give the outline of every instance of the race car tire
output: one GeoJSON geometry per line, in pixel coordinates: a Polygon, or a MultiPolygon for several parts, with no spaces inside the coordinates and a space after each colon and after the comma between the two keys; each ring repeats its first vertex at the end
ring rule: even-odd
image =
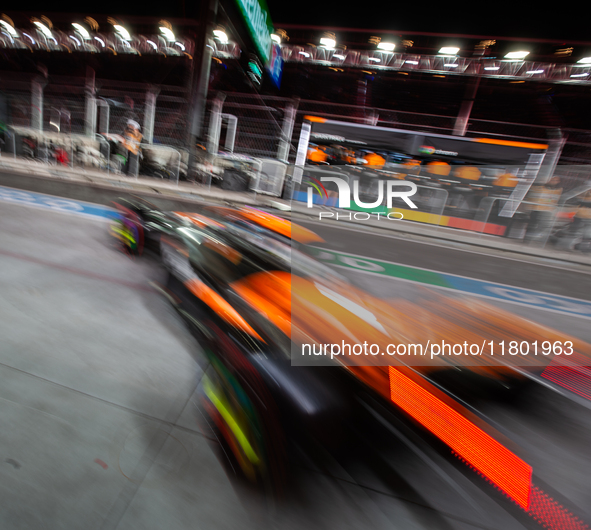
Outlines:
{"type": "Polygon", "coordinates": [[[201,410],[219,443],[220,457],[228,475],[239,493],[254,495],[270,509],[282,495],[285,479],[285,441],[277,410],[271,396],[258,373],[252,368],[247,359],[223,332],[212,322],[205,322],[206,327],[215,333],[215,343],[207,353],[211,363],[202,380],[200,396],[201,410]]]}
{"type": "Polygon", "coordinates": [[[141,256],[144,249],[144,231],[142,219],[139,214],[119,204],[115,204],[120,213],[111,223],[111,234],[118,239],[123,251],[131,257],[141,256]]]}

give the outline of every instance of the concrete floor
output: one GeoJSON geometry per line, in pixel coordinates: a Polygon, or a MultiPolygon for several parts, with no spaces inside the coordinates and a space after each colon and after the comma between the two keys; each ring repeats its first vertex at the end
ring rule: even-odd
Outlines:
{"type": "Polygon", "coordinates": [[[351,433],[365,449],[379,440],[385,447],[378,462],[364,466],[339,453],[301,454],[288,499],[262,519],[257,502],[237,494],[212,450],[212,433],[197,426],[195,396],[201,372],[193,357],[198,348],[167,304],[149,285],[161,278],[163,270],[151,259],[133,261],[113,249],[104,222],[19,205],[0,203],[0,481],[0,529],[251,529],[264,527],[286,529],[440,529],[459,530],[477,528],[513,530],[523,527],[463,476],[452,486],[410,447],[381,433],[351,433]]]}

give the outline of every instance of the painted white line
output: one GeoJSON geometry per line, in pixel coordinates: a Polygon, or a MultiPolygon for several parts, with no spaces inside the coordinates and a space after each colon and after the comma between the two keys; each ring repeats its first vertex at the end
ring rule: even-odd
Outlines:
{"type": "Polygon", "coordinates": [[[5,200],[0,197],[0,202],[31,208],[37,210],[46,212],[50,212],[67,215],[74,217],[81,217],[87,220],[101,222],[109,222],[112,220],[108,218],[109,217],[90,214],[82,212],[76,212],[62,209],[58,209],[33,203],[28,203],[19,201],[15,201],[5,200]]]}
{"type": "Polygon", "coordinates": [[[28,193],[36,195],[41,195],[49,198],[74,202],[89,206],[95,208],[102,208],[115,211],[115,209],[98,203],[94,203],[86,201],[75,199],[71,199],[66,197],[58,196],[53,195],[35,191],[21,189],[5,186],[0,186],[0,190],[5,189],[13,191],[20,192],[28,193]]]}
{"type": "Polygon", "coordinates": [[[0,186],[0,201],[6,203],[35,208],[40,210],[51,211],[80,216],[89,219],[93,218],[95,219],[108,220],[110,217],[110,213],[115,211],[113,208],[88,202],[65,198],[47,194],[12,188],[4,186],[0,186]]]}

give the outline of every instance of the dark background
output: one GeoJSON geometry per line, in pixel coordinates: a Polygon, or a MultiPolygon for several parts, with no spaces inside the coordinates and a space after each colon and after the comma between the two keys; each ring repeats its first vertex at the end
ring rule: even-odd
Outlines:
{"type": "MultiPolygon", "coordinates": [[[[477,35],[495,37],[514,37],[591,42],[588,19],[591,10],[586,3],[577,5],[569,2],[535,3],[500,1],[474,1],[402,2],[379,0],[354,4],[345,2],[333,2],[318,0],[268,0],[267,4],[276,28],[284,24],[297,24],[309,26],[342,27],[389,30],[402,33],[409,32],[477,35]]],[[[198,12],[198,1],[184,0],[134,2],[109,0],[91,3],[68,1],[47,3],[36,0],[23,4],[13,1],[3,5],[2,12],[25,11],[49,16],[53,12],[67,12],[87,15],[98,14],[181,18],[198,12]]]]}

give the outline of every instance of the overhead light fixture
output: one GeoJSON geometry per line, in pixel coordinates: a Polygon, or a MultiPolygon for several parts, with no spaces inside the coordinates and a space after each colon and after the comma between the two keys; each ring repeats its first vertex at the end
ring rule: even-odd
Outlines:
{"type": "Polygon", "coordinates": [[[331,49],[335,47],[336,43],[336,40],[331,38],[325,37],[324,37],[320,39],[320,42],[321,46],[331,49]]]}
{"type": "Polygon", "coordinates": [[[226,32],[220,29],[217,29],[213,31],[214,35],[214,37],[222,43],[225,44],[228,42],[228,38],[226,32]]]}
{"type": "Polygon", "coordinates": [[[460,49],[456,47],[443,47],[439,50],[439,54],[444,55],[456,55],[459,51],[460,49]]]}
{"type": "Polygon", "coordinates": [[[419,63],[418,61],[410,60],[406,60],[405,63],[407,64],[418,65],[419,63]]]}
{"type": "Polygon", "coordinates": [[[105,47],[105,42],[100,38],[95,36],[94,39],[101,43],[102,47],[105,47]]]}
{"type": "Polygon", "coordinates": [[[369,57],[368,60],[374,62],[381,62],[381,59],[374,57],[369,57]]]}
{"type": "Polygon", "coordinates": [[[182,43],[178,42],[175,42],[175,45],[181,48],[183,52],[184,50],[185,52],[185,47],[182,43]]]}
{"type": "Polygon", "coordinates": [[[377,46],[378,49],[391,52],[395,49],[395,44],[393,43],[383,42],[379,42],[377,46]]]}
{"type": "Polygon", "coordinates": [[[337,59],[344,60],[345,60],[345,56],[338,54],[334,53],[332,57],[337,59]]]}
{"type": "Polygon", "coordinates": [[[583,73],[579,74],[573,74],[569,77],[585,77],[589,75],[589,73],[583,73]]]}
{"type": "Polygon", "coordinates": [[[540,74],[544,72],[544,70],[530,70],[532,71],[527,71],[526,74],[540,74]]]}
{"type": "Polygon", "coordinates": [[[526,57],[531,52],[525,51],[516,51],[514,52],[506,53],[505,58],[510,59],[522,59],[526,57]]]}
{"type": "Polygon", "coordinates": [[[69,35],[69,39],[70,38],[76,42],[80,47],[81,43],[76,37],[75,37],[71,35],[69,35]]]}
{"type": "Polygon", "coordinates": [[[302,51],[301,51],[298,53],[308,58],[309,56],[310,58],[310,54],[306,52],[302,51]]]}
{"type": "Polygon", "coordinates": [[[3,20],[0,20],[0,23],[5,30],[8,31],[9,34],[14,37],[18,37],[18,33],[16,31],[14,27],[7,22],[3,20]]]}
{"type": "Polygon", "coordinates": [[[24,35],[30,39],[33,44],[36,44],[34,39],[28,34],[24,32],[23,31],[23,35],[24,35]]]}
{"type": "Polygon", "coordinates": [[[493,70],[498,70],[501,68],[498,66],[491,66],[489,67],[485,67],[484,70],[490,70],[488,71],[492,70],[495,71],[493,70]]]}
{"type": "Polygon", "coordinates": [[[165,37],[168,41],[172,42],[176,40],[176,38],[172,30],[166,27],[163,26],[159,27],[159,28],[161,32],[165,37]]]}
{"type": "Polygon", "coordinates": [[[449,63],[451,64],[444,64],[445,68],[446,67],[454,68],[459,66],[460,65],[453,63],[449,63]]]}
{"type": "Polygon", "coordinates": [[[131,41],[132,39],[127,29],[120,25],[117,24],[113,26],[115,30],[119,33],[122,38],[127,41],[131,41]]]}
{"type": "Polygon", "coordinates": [[[270,34],[271,38],[275,43],[280,44],[281,44],[281,37],[279,35],[275,34],[270,34]]]}
{"type": "Polygon", "coordinates": [[[41,32],[48,38],[52,37],[52,34],[49,28],[39,21],[35,21],[34,23],[41,32]]]}
{"type": "Polygon", "coordinates": [[[577,60],[577,64],[585,64],[583,65],[591,64],[591,57],[586,57],[584,58],[583,58],[578,61],[577,60]]]}
{"type": "Polygon", "coordinates": [[[155,49],[153,50],[157,50],[158,48],[158,46],[153,41],[149,40],[145,41],[155,49]]]}
{"type": "Polygon", "coordinates": [[[89,40],[91,39],[90,35],[86,29],[82,25],[77,23],[73,23],[72,25],[84,39],[89,40]]]}

